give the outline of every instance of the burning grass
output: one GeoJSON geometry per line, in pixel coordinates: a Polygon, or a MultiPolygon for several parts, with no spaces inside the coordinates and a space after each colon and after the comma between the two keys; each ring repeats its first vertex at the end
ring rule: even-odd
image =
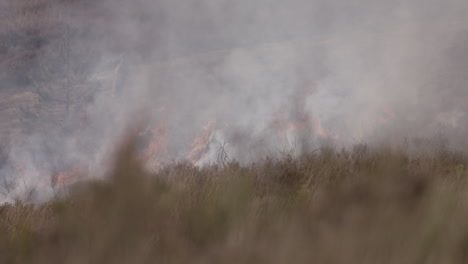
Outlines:
{"type": "Polygon", "coordinates": [[[372,150],[362,146],[349,152],[326,149],[296,159],[288,156],[278,159],[270,159],[248,166],[241,166],[233,161],[225,165],[199,168],[187,163],[170,165],[153,174],[146,172],[132,153],[132,147],[124,148],[118,157],[115,168],[107,180],[94,182],[78,183],[70,187],[69,195],[35,206],[19,202],[0,207],[0,263],[275,263],[466,263],[468,259],[468,205],[466,201],[467,158],[444,151],[430,156],[411,157],[401,151],[388,149],[372,150]]]}

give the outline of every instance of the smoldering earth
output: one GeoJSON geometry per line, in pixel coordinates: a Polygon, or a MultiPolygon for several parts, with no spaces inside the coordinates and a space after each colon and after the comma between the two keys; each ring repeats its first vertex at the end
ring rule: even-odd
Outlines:
{"type": "Polygon", "coordinates": [[[35,189],[33,201],[45,201],[56,194],[55,185],[82,171],[100,178],[112,162],[112,153],[129,130],[141,137],[141,157],[152,171],[164,164],[188,160],[199,166],[233,159],[245,164],[285,151],[298,155],[316,150],[324,145],[347,148],[357,144],[403,146],[408,152],[417,153],[442,146],[459,151],[466,149],[468,81],[468,51],[465,44],[468,37],[468,1],[428,1],[343,1],[304,0],[282,1],[166,0],[34,1],[6,0],[0,4],[2,27],[0,54],[3,58],[0,92],[5,96],[0,106],[4,106],[2,126],[5,157],[0,170],[3,196],[0,203],[27,198],[35,189]],[[29,98],[21,105],[13,103],[19,98],[29,98]]]}

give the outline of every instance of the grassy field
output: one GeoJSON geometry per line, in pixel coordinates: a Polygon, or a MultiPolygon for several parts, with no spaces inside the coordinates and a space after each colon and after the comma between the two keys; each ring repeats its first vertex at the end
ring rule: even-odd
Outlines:
{"type": "Polygon", "coordinates": [[[0,263],[296,263],[466,263],[468,259],[468,208],[466,193],[467,159],[461,155],[441,151],[428,155],[410,156],[399,150],[383,149],[369,149],[362,145],[349,152],[326,149],[298,158],[293,158],[286,155],[279,159],[267,159],[262,162],[245,167],[233,162],[224,166],[197,168],[190,164],[171,164],[155,174],[148,174],[133,157],[132,146],[121,149],[114,169],[106,180],[80,183],[70,187],[67,195],[37,206],[19,202],[0,207],[0,263]]]}
{"type": "MultiPolygon", "coordinates": [[[[285,154],[278,158],[268,158],[254,164],[242,166],[234,161],[200,168],[188,163],[167,165],[156,173],[148,173],[134,153],[134,145],[131,141],[117,154],[114,169],[103,180],[83,181],[59,188],[57,197],[43,204],[33,204],[22,201],[0,205],[0,264],[151,263],[378,263],[468,263],[468,157],[442,148],[414,154],[397,148],[372,148],[360,145],[348,150],[320,149],[313,153],[297,157],[285,154]]],[[[119,55],[135,48],[142,54],[156,44],[150,41],[135,46],[122,41],[110,41],[116,37],[100,38],[105,34],[120,35],[110,30],[121,16],[97,8],[99,1],[57,0],[0,0],[0,168],[8,161],[7,145],[12,138],[22,138],[34,131],[47,132],[53,124],[61,129],[69,116],[88,103],[88,88],[104,89],[105,85],[88,81],[93,64],[103,50],[119,55]],[[66,91],[72,92],[69,99],[66,91]]],[[[169,65],[163,64],[159,68],[180,67],[186,60],[179,60],[169,65]]],[[[142,24],[154,17],[147,15],[141,17],[142,24]]],[[[145,32],[154,32],[148,25],[145,32]]],[[[91,174],[82,178],[97,178],[91,174]]]]}

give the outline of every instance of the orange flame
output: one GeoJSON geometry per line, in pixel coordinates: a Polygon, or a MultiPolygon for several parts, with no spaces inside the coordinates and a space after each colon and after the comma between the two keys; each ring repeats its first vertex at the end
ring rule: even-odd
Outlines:
{"type": "Polygon", "coordinates": [[[167,138],[168,134],[167,127],[165,123],[159,123],[151,132],[151,139],[145,154],[148,157],[156,156],[160,156],[162,153],[166,151],[167,147],[167,138]]]}
{"type": "Polygon", "coordinates": [[[59,185],[64,186],[69,185],[77,181],[78,181],[80,175],[83,175],[83,169],[76,168],[72,168],[61,172],[57,174],[56,179],[56,184],[59,185]]]}
{"type": "Polygon", "coordinates": [[[287,135],[288,132],[299,133],[305,133],[310,132],[315,134],[323,138],[327,138],[337,140],[340,138],[339,135],[330,131],[323,126],[321,120],[314,116],[310,117],[308,113],[302,112],[299,118],[295,120],[283,119],[285,120],[277,119],[273,120],[273,125],[276,129],[277,135],[281,137],[287,135]],[[311,122],[312,126],[309,125],[311,122]]]}
{"type": "Polygon", "coordinates": [[[50,175],[47,171],[40,168],[36,168],[33,170],[27,172],[26,166],[19,164],[15,164],[13,168],[14,168],[15,173],[19,179],[23,178],[27,176],[31,179],[37,179],[34,183],[36,187],[41,187],[53,186],[51,187],[60,186],[66,186],[76,182],[79,180],[81,175],[85,175],[85,170],[81,168],[73,168],[56,173],[50,175]]]}
{"type": "Polygon", "coordinates": [[[144,150],[142,160],[148,164],[151,169],[156,169],[160,167],[163,159],[167,152],[167,146],[168,130],[166,122],[162,122],[158,124],[153,128],[149,132],[149,137],[150,137],[148,145],[146,149],[144,150]]]}
{"type": "Polygon", "coordinates": [[[306,102],[308,97],[315,93],[316,89],[316,85],[313,81],[305,84],[302,88],[298,90],[294,97],[295,110],[293,118],[281,117],[281,110],[273,121],[273,125],[276,129],[277,136],[283,137],[291,132],[298,134],[306,135],[308,133],[314,134],[320,137],[336,140],[339,140],[339,135],[330,131],[323,126],[321,121],[318,117],[307,112],[306,102]]]}
{"type": "Polygon", "coordinates": [[[199,136],[194,139],[192,144],[192,148],[190,152],[187,156],[188,160],[189,160],[194,164],[201,160],[203,157],[208,151],[209,150],[208,145],[216,126],[216,122],[215,120],[211,120],[210,122],[203,127],[203,131],[199,136]]]}

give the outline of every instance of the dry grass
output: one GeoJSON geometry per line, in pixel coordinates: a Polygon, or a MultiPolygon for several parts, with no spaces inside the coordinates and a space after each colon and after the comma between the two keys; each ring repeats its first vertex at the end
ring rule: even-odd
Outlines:
{"type": "Polygon", "coordinates": [[[197,168],[189,164],[177,164],[169,166],[154,175],[146,172],[132,157],[131,148],[125,148],[120,154],[113,173],[105,181],[81,183],[72,187],[69,195],[39,206],[20,203],[0,207],[0,263],[274,263],[466,263],[468,259],[468,234],[466,194],[467,161],[464,157],[443,152],[430,156],[410,157],[401,151],[385,149],[371,151],[362,146],[351,152],[326,150],[296,159],[286,156],[281,159],[271,159],[246,167],[240,166],[234,162],[222,167],[197,168]]]}
{"type": "MultiPolygon", "coordinates": [[[[113,172],[103,181],[78,183],[70,187],[69,194],[41,205],[21,203],[0,206],[0,263],[100,263],[378,263],[468,263],[467,157],[443,151],[430,155],[411,156],[402,151],[388,149],[370,150],[361,145],[350,152],[328,149],[298,158],[293,158],[287,155],[280,159],[270,159],[245,167],[234,162],[221,166],[197,168],[187,163],[171,165],[154,174],[145,172],[133,156],[131,147],[124,148],[119,155],[113,172]]],[[[62,35],[60,16],[44,16],[55,11],[51,8],[61,1],[35,0],[0,0],[0,68],[7,69],[0,73],[0,84],[19,83],[19,86],[32,86],[35,80],[26,80],[39,67],[34,67],[34,58],[46,49],[49,42],[62,35]]],[[[37,105],[37,96],[26,90],[21,97],[14,92],[1,90],[6,87],[0,87],[3,103],[1,124],[9,129],[20,126],[4,121],[18,115],[16,109],[20,98],[25,109],[37,105]]],[[[10,134],[0,127],[0,143],[3,134],[10,134]]]]}

